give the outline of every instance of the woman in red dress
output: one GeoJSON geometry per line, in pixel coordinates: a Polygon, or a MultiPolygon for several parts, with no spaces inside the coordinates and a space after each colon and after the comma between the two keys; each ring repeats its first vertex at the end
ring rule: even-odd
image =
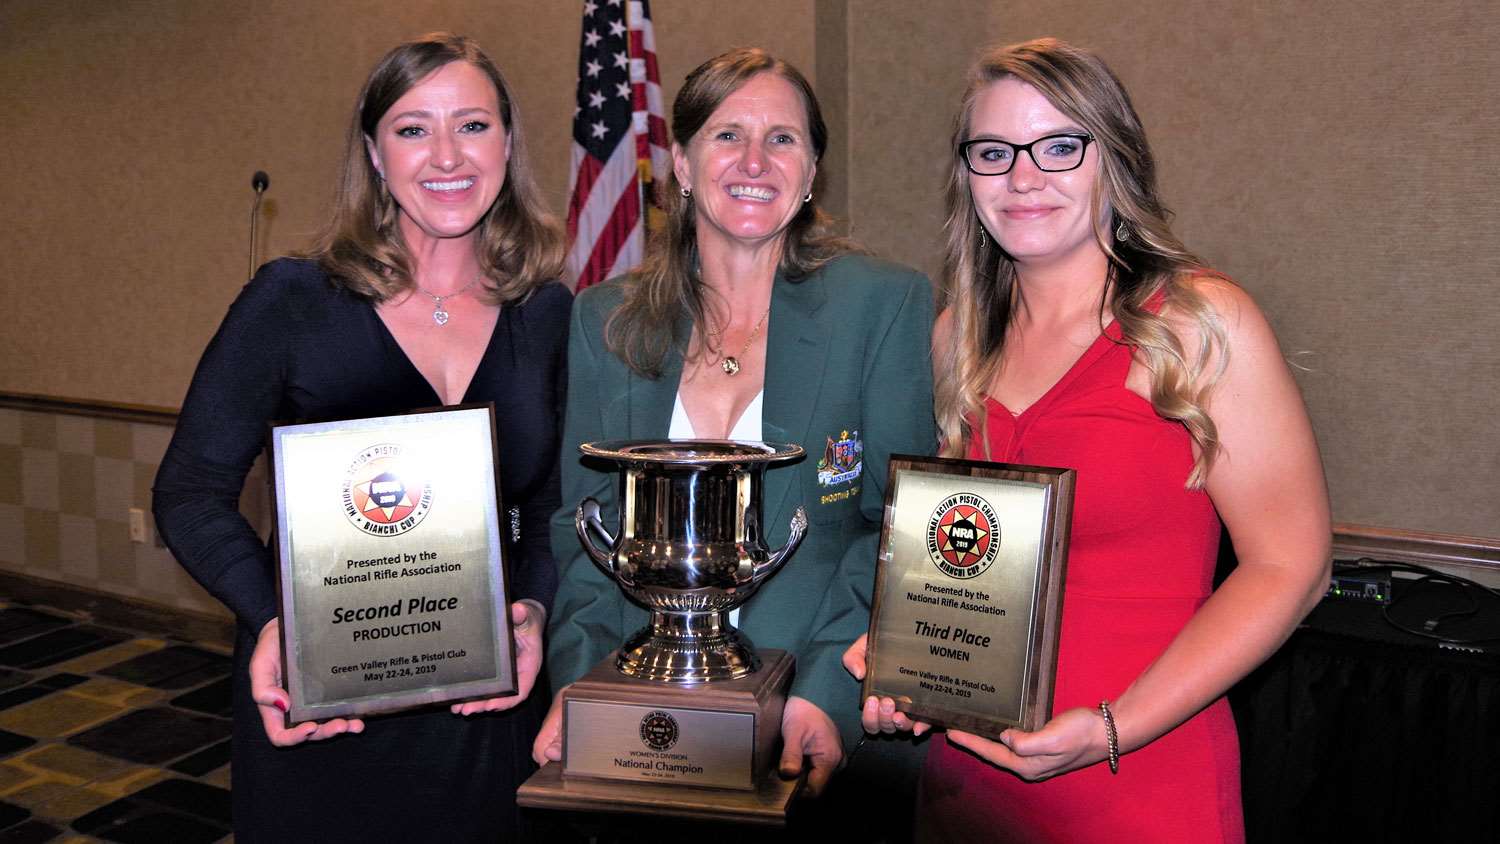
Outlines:
{"type": "MultiPolygon", "coordinates": [[[[1025,841],[1243,841],[1238,746],[1225,691],[1275,650],[1327,589],[1330,554],[1329,510],[1321,462],[1303,402],[1263,314],[1242,289],[1198,262],[1170,231],[1141,123],[1120,83],[1097,56],[1053,39],[989,50],[974,67],[956,122],[955,153],[947,194],[946,306],[933,333],[937,412],[946,456],[1075,468],[1077,480],[1052,720],[1035,732],[1008,729],[997,742],[953,730],[935,739],[924,769],[919,812],[922,837],[940,841],[965,837],[1025,841]],[[1212,585],[1221,520],[1232,539],[1239,565],[1216,591],[1212,585]]],[[[871,698],[862,715],[867,731],[925,730],[884,701],[871,698]]],[[[863,675],[863,638],[845,656],[851,672],[863,675]]]]}

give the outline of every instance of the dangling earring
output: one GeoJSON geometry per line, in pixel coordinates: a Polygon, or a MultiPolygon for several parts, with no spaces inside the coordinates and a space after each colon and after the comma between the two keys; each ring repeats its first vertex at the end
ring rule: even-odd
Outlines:
{"type": "Polygon", "coordinates": [[[691,188],[683,186],[685,187],[680,188],[680,195],[684,198],[689,198],[692,196],[692,192],[691,188]]]}
{"type": "Polygon", "coordinates": [[[979,249],[982,250],[986,248],[987,242],[985,229],[981,224],[979,249]]]}
{"type": "Polygon", "coordinates": [[[1130,233],[1125,221],[1121,218],[1114,232],[1115,239],[1120,242],[1124,242],[1129,239],[1130,233]]]}
{"type": "Polygon", "coordinates": [[[802,201],[805,204],[810,202],[813,196],[812,192],[810,190],[804,197],[802,201]]]}

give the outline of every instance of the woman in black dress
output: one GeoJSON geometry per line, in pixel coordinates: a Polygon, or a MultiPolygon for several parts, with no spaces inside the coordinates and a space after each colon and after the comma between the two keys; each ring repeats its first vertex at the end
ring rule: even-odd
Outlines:
{"type": "Polygon", "coordinates": [[[570,293],[554,280],[561,271],[561,236],[540,203],[526,154],[520,118],[504,78],[472,41],[437,33],[396,47],[373,70],[355,106],[334,218],[308,258],[271,261],[242,291],[201,360],[154,488],[154,508],[162,535],[185,568],[238,616],[233,701],[233,805],[236,840],[490,840],[516,837],[515,788],[533,768],[528,753],[541,712],[528,696],[541,665],[541,635],[557,582],[545,522],[559,504],[557,465],[570,293]],[[511,510],[507,536],[521,695],[373,719],[339,719],[284,728],[274,560],[236,508],[245,475],[264,444],[267,422],[376,416],[430,406],[495,401],[503,501],[511,510]]]}

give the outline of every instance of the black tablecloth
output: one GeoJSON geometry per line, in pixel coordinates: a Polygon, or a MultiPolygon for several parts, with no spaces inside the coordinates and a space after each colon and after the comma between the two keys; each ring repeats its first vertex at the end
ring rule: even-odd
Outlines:
{"type": "MultiPolygon", "coordinates": [[[[1230,693],[1241,737],[1246,829],[1250,842],[1335,841],[1500,841],[1500,653],[1500,641],[1483,645],[1489,652],[1445,649],[1433,641],[1399,631],[1382,619],[1380,605],[1324,601],[1277,654],[1230,693]]],[[[1451,586],[1398,584],[1393,615],[1415,626],[1465,604],[1451,586]]],[[[1489,601],[1474,617],[1443,622],[1448,635],[1481,636],[1500,627],[1500,607],[1489,601]]]]}

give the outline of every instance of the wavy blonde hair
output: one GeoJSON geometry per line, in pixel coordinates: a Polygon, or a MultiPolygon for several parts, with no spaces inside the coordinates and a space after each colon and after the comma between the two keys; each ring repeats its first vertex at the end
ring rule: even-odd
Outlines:
{"type": "MultiPolygon", "coordinates": [[[[666,222],[650,235],[642,265],[626,282],[624,299],[606,320],[606,346],[638,373],[649,378],[659,377],[668,352],[675,348],[688,357],[687,337],[678,336],[678,319],[686,312],[702,337],[708,337],[706,287],[699,276],[695,199],[683,196],[674,170],[659,188],[658,200],[665,211],[666,222]]],[[[733,93],[759,74],[773,74],[789,82],[801,95],[815,162],[823,158],[829,134],[812,86],[795,67],[759,48],[736,48],[706,61],[688,75],[673,104],[671,129],[674,141],[685,148],[717,109],[733,93]]],[[[831,222],[814,201],[804,202],[788,226],[778,267],[787,277],[798,281],[840,255],[862,251],[850,241],[831,234],[831,222]]]]}
{"type": "Polygon", "coordinates": [[[1200,451],[1185,486],[1201,489],[1219,449],[1217,428],[1205,409],[1207,396],[1223,372],[1228,353],[1226,337],[1216,313],[1191,284],[1195,276],[1214,275],[1170,232],[1170,213],[1158,196],[1154,161],[1140,120],[1117,76],[1092,52],[1049,38],[986,50],[972,68],[954,125],[952,164],[946,190],[946,246],[941,293],[950,321],[946,342],[937,350],[936,411],[945,456],[962,456],[976,436],[985,444],[983,397],[999,371],[1006,332],[1013,316],[1016,265],[991,238],[984,238],[970,190],[968,171],[957,149],[969,136],[975,100],[991,83],[1011,77],[1035,87],[1053,106],[1092,134],[1099,163],[1097,179],[1090,201],[1096,240],[1109,259],[1106,297],[1125,344],[1133,346],[1150,373],[1150,400],[1158,416],[1182,422],[1200,451]],[[1161,295],[1161,307],[1195,321],[1199,329],[1196,347],[1188,350],[1167,320],[1147,304],[1161,295]],[[1122,222],[1128,231],[1127,241],[1116,241],[1112,233],[1122,222]]]}
{"type": "Polygon", "coordinates": [[[399,208],[371,162],[365,143],[375,135],[378,123],[392,105],[429,75],[452,62],[463,61],[481,70],[496,87],[501,119],[512,143],[505,181],[493,205],[476,225],[475,252],[485,277],[482,298],[492,304],[522,301],[537,288],[561,277],[564,259],[563,238],[555,219],[547,212],[536,185],[519,112],[510,89],[498,68],[471,38],[438,31],[402,44],[389,51],[371,72],[357,100],[347,134],[333,217],[306,255],[315,259],[337,284],[370,301],[384,301],[413,288],[413,264],[397,223],[399,208]]]}

